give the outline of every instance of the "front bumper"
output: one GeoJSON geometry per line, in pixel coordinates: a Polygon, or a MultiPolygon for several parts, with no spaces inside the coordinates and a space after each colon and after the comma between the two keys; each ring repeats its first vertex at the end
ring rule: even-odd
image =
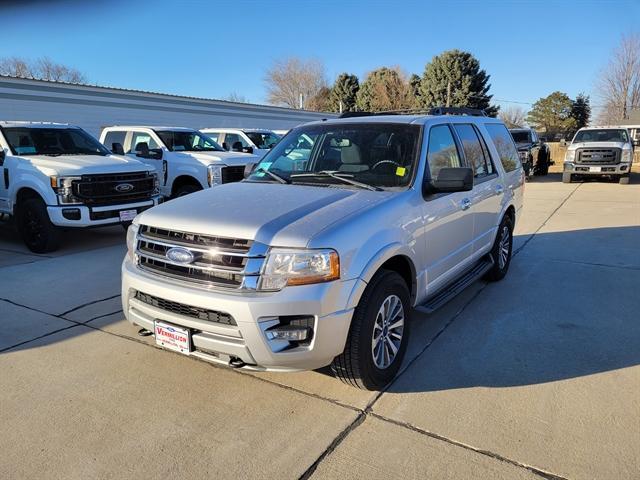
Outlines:
{"type": "Polygon", "coordinates": [[[146,200],[137,202],[114,205],[92,207],[80,204],[59,205],[47,206],[48,215],[52,223],[57,226],[64,227],[77,227],[81,228],[86,227],[112,225],[121,223],[119,216],[119,211],[131,210],[135,210],[139,213],[160,203],[160,196],[158,195],[146,200]]]}
{"type": "Polygon", "coordinates": [[[175,281],[145,272],[135,267],[127,257],[122,266],[122,296],[123,310],[128,321],[153,332],[155,319],[191,329],[192,349],[191,355],[216,363],[227,364],[233,359],[239,359],[249,370],[292,371],[316,369],[327,365],[344,350],[354,308],[349,305],[352,293],[362,286],[363,281],[358,279],[303,286],[288,287],[279,292],[225,292],[200,288],[185,282],[175,281]],[[308,345],[291,345],[281,340],[268,340],[264,330],[278,323],[280,317],[295,315],[313,317],[313,336],[308,345]],[[236,325],[225,325],[168,311],[145,303],[134,297],[136,291],[159,298],[184,305],[228,314],[235,320],[236,325]]]}
{"type": "Polygon", "coordinates": [[[631,163],[606,164],[593,165],[591,164],[581,164],[570,162],[564,162],[564,172],[580,175],[619,175],[629,173],[631,169],[631,163]]]}

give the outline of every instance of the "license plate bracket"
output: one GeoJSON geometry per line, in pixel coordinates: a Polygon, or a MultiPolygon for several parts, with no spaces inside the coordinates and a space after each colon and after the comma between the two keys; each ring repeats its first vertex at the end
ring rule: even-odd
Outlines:
{"type": "Polygon", "coordinates": [[[119,217],[121,222],[125,222],[132,221],[135,217],[137,214],[137,210],[135,209],[131,209],[129,210],[123,210],[119,212],[119,217]]]}
{"type": "Polygon", "coordinates": [[[187,355],[189,355],[192,350],[191,333],[190,329],[182,327],[156,320],[154,323],[154,332],[156,344],[165,348],[187,355]]]}
{"type": "Polygon", "coordinates": [[[601,167],[597,166],[593,166],[589,168],[590,173],[591,172],[601,172],[601,167]]]}

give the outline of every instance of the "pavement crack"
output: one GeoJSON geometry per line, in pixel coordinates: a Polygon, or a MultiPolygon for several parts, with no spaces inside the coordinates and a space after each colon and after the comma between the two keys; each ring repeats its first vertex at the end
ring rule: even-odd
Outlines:
{"type": "Polygon", "coordinates": [[[23,341],[11,346],[0,349],[0,353],[16,348],[21,346],[38,340],[60,332],[74,328],[80,326],[80,324],[74,323],[74,324],[47,333],[28,340],[23,341]]]}
{"type": "Polygon", "coordinates": [[[116,294],[109,297],[104,298],[88,302],[84,304],[75,307],[56,316],[62,317],[76,311],[88,306],[104,301],[116,298],[120,296],[120,294],[116,294]]]}
{"type": "Polygon", "coordinates": [[[561,476],[517,461],[491,451],[479,448],[473,446],[417,427],[409,423],[399,421],[371,412],[370,415],[375,418],[412,431],[455,446],[507,463],[520,468],[523,468],[539,476],[548,480],[568,480],[567,477],[561,476]]]}

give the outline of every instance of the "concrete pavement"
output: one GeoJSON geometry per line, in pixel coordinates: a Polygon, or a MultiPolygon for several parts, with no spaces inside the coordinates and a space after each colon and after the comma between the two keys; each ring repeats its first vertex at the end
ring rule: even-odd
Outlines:
{"type": "Polygon", "coordinates": [[[412,338],[401,374],[384,393],[364,392],[346,386],[323,372],[250,374],[218,367],[156,348],[151,338],[141,338],[123,318],[119,302],[119,262],[124,252],[124,233],[120,228],[84,232],[52,256],[29,255],[8,226],[0,227],[0,394],[0,478],[207,478],[464,478],[637,478],[640,471],[640,298],[640,177],[627,186],[595,182],[565,185],[552,175],[526,184],[525,211],[516,228],[516,254],[506,280],[496,284],[476,284],[431,317],[414,314],[412,338]]]}

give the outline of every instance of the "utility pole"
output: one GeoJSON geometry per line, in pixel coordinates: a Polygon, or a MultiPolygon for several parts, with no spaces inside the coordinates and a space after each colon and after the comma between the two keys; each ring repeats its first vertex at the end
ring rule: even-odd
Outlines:
{"type": "Polygon", "coordinates": [[[304,97],[302,93],[300,93],[299,96],[299,109],[303,109],[304,107],[304,97]]]}
{"type": "Polygon", "coordinates": [[[448,81],[447,86],[447,97],[446,106],[447,108],[450,107],[451,86],[451,83],[452,82],[448,81]]]}
{"type": "Polygon", "coordinates": [[[339,104],[339,113],[342,114],[343,112],[343,103],[340,99],[339,104]]]}

